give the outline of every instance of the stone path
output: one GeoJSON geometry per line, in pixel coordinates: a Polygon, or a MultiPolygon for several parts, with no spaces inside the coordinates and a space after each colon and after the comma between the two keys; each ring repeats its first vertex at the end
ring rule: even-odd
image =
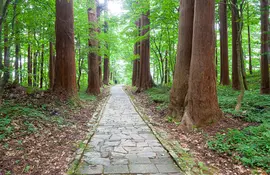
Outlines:
{"type": "Polygon", "coordinates": [[[105,108],[102,118],[95,134],[91,140],[87,150],[83,156],[82,160],[83,162],[79,171],[82,174],[165,174],[180,175],[180,169],[175,164],[169,155],[152,133],[148,126],[144,122],[134,108],[128,97],[123,91],[121,86],[115,86],[111,88],[111,96],[105,108]]]}

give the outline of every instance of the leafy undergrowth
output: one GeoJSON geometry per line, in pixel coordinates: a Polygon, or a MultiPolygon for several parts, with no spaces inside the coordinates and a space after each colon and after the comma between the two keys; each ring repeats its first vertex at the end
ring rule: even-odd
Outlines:
{"type": "MultiPolygon", "coordinates": [[[[224,121],[232,119],[236,121],[240,119],[245,122],[252,122],[249,124],[247,123],[246,126],[240,127],[234,126],[229,122],[225,122],[227,127],[224,127],[217,129],[214,137],[208,137],[207,147],[219,153],[224,153],[227,155],[232,156],[235,162],[241,161],[245,165],[253,168],[258,167],[262,168],[270,174],[270,130],[270,95],[260,95],[259,87],[260,77],[258,73],[253,74],[255,75],[249,75],[247,78],[249,89],[245,94],[241,109],[238,113],[234,110],[239,92],[237,91],[233,91],[231,87],[218,86],[218,97],[220,106],[228,118],[224,121]],[[228,129],[233,128],[235,129],[228,129]]],[[[150,103],[155,104],[155,108],[159,111],[167,109],[169,102],[169,87],[159,87],[159,86],[146,91],[146,93],[150,99],[150,103]]],[[[179,122],[175,121],[172,117],[167,117],[165,120],[170,123],[173,123],[179,126],[179,122]]]]}
{"type": "Polygon", "coordinates": [[[239,130],[235,129],[229,130],[226,134],[222,134],[218,133],[214,139],[208,142],[209,148],[214,150],[220,153],[225,153],[232,156],[236,159],[241,161],[245,165],[252,167],[261,167],[270,173],[270,106],[270,95],[260,95],[259,85],[260,83],[260,79],[259,74],[255,73],[256,75],[248,76],[248,80],[249,90],[245,92],[245,95],[243,100],[242,105],[241,111],[237,112],[234,109],[236,103],[236,99],[239,92],[231,90],[231,87],[219,87],[218,89],[219,103],[224,112],[229,114],[236,118],[240,118],[245,121],[258,123],[257,126],[252,126],[239,130]]]}
{"type": "Polygon", "coordinates": [[[249,127],[245,128],[241,131],[233,129],[228,131],[225,135],[221,134],[217,134],[214,140],[208,142],[209,148],[217,151],[221,153],[226,153],[229,155],[233,155],[236,159],[241,161],[245,165],[253,167],[261,167],[266,170],[266,172],[270,173],[270,127],[269,123],[265,123],[257,127],[249,127]]]}
{"type": "Polygon", "coordinates": [[[66,101],[51,93],[46,91],[34,91],[20,87],[14,87],[10,86],[5,91],[3,101],[0,111],[0,174],[65,174],[68,168],[68,164],[72,161],[78,142],[84,138],[88,130],[87,121],[89,121],[92,113],[97,105],[106,95],[106,90],[102,95],[97,98],[86,94],[80,91],[79,98],[66,101]]]}
{"type": "Polygon", "coordinates": [[[152,102],[156,103],[158,104],[157,109],[161,111],[166,110],[168,106],[169,102],[169,95],[170,87],[158,86],[156,87],[154,87],[146,91],[146,92],[149,96],[152,102]]]}

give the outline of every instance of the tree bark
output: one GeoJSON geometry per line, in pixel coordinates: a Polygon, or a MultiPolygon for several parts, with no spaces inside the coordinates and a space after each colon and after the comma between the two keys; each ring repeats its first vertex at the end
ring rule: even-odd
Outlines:
{"type": "MultiPolygon", "coordinates": [[[[132,86],[136,86],[137,79],[137,75],[138,63],[137,59],[133,60],[133,66],[132,81],[132,86]]],[[[135,43],[134,46],[134,53],[135,57],[137,57],[138,53],[139,55],[138,50],[138,43],[135,43]]]]}
{"type": "Polygon", "coordinates": [[[81,52],[80,46],[81,48],[80,36],[78,42],[79,46],[78,52],[79,56],[79,61],[78,66],[79,72],[78,70],[79,75],[78,73],[77,86],[79,91],[81,87],[80,88],[80,83],[82,72],[84,61],[84,57],[82,57],[81,52]]]}
{"type": "Polygon", "coordinates": [[[33,68],[33,73],[34,83],[34,87],[37,87],[37,83],[38,85],[37,80],[37,61],[39,53],[37,52],[34,53],[33,68]]]}
{"type": "Polygon", "coordinates": [[[164,58],[165,60],[165,72],[164,70],[165,74],[164,76],[165,78],[165,85],[167,85],[169,81],[169,73],[168,62],[167,53],[164,58]]]}
{"type": "Polygon", "coordinates": [[[136,87],[139,87],[140,81],[140,75],[141,67],[140,69],[141,66],[140,59],[135,60],[137,61],[137,71],[136,76],[137,74],[136,81],[136,87]]]}
{"type": "Polygon", "coordinates": [[[141,46],[140,51],[140,57],[141,55],[140,62],[141,66],[140,67],[140,81],[139,86],[137,92],[140,92],[148,89],[152,87],[153,85],[153,81],[150,72],[150,37],[149,33],[150,29],[150,23],[149,16],[150,12],[148,10],[147,14],[143,14],[141,17],[141,24],[142,28],[141,32],[141,36],[147,35],[145,39],[141,41],[140,46],[141,46]]]}
{"type": "MultiPolygon", "coordinates": [[[[98,59],[99,63],[98,62],[99,66],[99,86],[101,87],[103,86],[102,71],[102,57],[98,55],[98,59]]],[[[99,21],[101,13],[102,6],[100,5],[98,0],[95,0],[97,7],[96,6],[96,11],[97,21],[99,21]]],[[[100,32],[101,31],[99,27],[98,27],[97,31],[98,31],[99,34],[100,32]]],[[[98,46],[100,50],[100,43],[98,43],[98,46]]]]}
{"type": "MultiPolygon", "coordinates": [[[[109,74],[110,76],[109,71],[109,58],[108,54],[105,54],[104,57],[104,69],[103,78],[103,82],[105,85],[109,85],[109,74]]],[[[105,0],[104,3],[105,9],[104,7],[105,13],[105,18],[106,18],[108,11],[108,0],[105,0]]],[[[104,23],[104,32],[105,34],[108,33],[108,28],[109,30],[108,23],[106,20],[104,23]]],[[[105,46],[107,50],[108,53],[109,51],[109,47],[107,42],[106,41],[105,46]]]]}
{"type": "MultiPolygon", "coordinates": [[[[3,50],[2,44],[0,44],[0,70],[3,70],[4,65],[3,67],[3,62],[2,51],[3,51],[2,48],[3,50]]],[[[2,24],[0,24],[0,43],[3,43],[2,42],[2,24]]]]}
{"type": "Polygon", "coordinates": [[[261,0],[261,12],[262,10],[261,17],[261,94],[270,94],[269,74],[268,56],[269,56],[268,42],[269,38],[268,29],[269,21],[269,14],[268,7],[269,3],[268,0],[261,0]]]}
{"type": "Polygon", "coordinates": [[[28,44],[28,62],[27,60],[28,64],[28,86],[31,87],[32,87],[32,57],[31,50],[31,46],[32,45],[28,44]]]}
{"type": "Polygon", "coordinates": [[[44,44],[42,44],[41,60],[40,67],[40,87],[42,90],[43,86],[43,82],[44,76],[43,78],[43,73],[44,69],[43,71],[44,67],[44,44]]]}
{"type": "Polygon", "coordinates": [[[104,58],[104,69],[103,78],[103,82],[105,85],[109,85],[109,59],[107,55],[105,55],[104,58]]]}
{"type": "Polygon", "coordinates": [[[222,0],[219,5],[220,25],[220,56],[221,63],[220,68],[221,72],[220,83],[223,85],[230,85],[229,73],[229,69],[228,52],[228,34],[227,27],[228,29],[227,20],[227,4],[226,0],[222,0]]]}
{"type": "Polygon", "coordinates": [[[190,68],[191,57],[192,51],[193,25],[194,15],[194,0],[182,0],[180,6],[180,14],[179,21],[180,21],[179,28],[179,38],[177,50],[177,56],[175,68],[174,77],[173,83],[170,95],[169,114],[172,116],[177,118],[181,120],[183,116],[185,105],[185,99],[187,94],[188,88],[188,83],[190,68]]]}
{"type": "MultiPolygon", "coordinates": [[[[87,93],[89,94],[98,95],[100,92],[100,88],[99,69],[99,61],[98,56],[95,52],[94,50],[98,48],[98,42],[95,37],[97,30],[94,26],[91,26],[90,31],[89,47],[93,50],[89,52],[88,59],[88,84],[87,93]]],[[[88,9],[88,21],[91,23],[97,23],[97,18],[96,13],[94,9],[88,9]]]]}
{"type": "Polygon", "coordinates": [[[193,32],[192,53],[190,67],[189,85],[188,89],[187,102],[188,104],[185,110],[183,118],[182,123],[185,126],[190,130],[195,126],[198,127],[204,126],[212,123],[218,120],[222,117],[222,113],[219,107],[217,97],[216,87],[215,64],[215,44],[214,40],[215,36],[215,31],[214,27],[215,19],[215,1],[211,0],[195,0],[194,21],[193,32]]]}
{"type": "Polygon", "coordinates": [[[15,66],[14,64],[15,70],[15,78],[14,83],[17,84],[19,83],[19,60],[20,54],[19,56],[20,48],[19,33],[19,29],[17,15],[18,12],[17,7],[17,2],[15,2],[13,6],[14,17],[15,35],[15,66]]]}
{"type": "Polygon", "coordinates": [[[55,59],[54,54],[53,43],[51,42],[48,44],[50,45],[49,48],[50,46],[49,50],[50,48],[49,67],[49,82],[50,80],[49,85],[50,89],[53,89],[54,85],[55,77],[55,59]]]}
{"type": "Polygon", "coordinates": [[[54,91],[60,94],[60,93],[64,94],[69,97],[77,94],[76,85],[76,67],[75,63],[74,40],[74,27],[73,4],[73,0],[56,0],[56,49],[55,74],[54,91]]]}
{"type": "Polygon", "coordinates": [[[133,60],[133,69],[132,82],[132,86],[136,86],[137,70],[137,62],[138,64],[137,60],[133,60]]]}
{"type": "Polygon", "coordinates": [[[4,33],[4,69],[5,67],[3,81],[4,85],[3,83],[4,87],[8,82],[10,77],[10,60],[9,56],[10,52],[9,54],[10,47],[8,42],[9,42],[8,36],[9,32],[9,29],[8,22],[5,22],[4,33]]]}
{"type": "Polygon", "coordinates": [[[15,82],[16,84],[19,83],[19,60],[20,54],[19,56],[20,47],[18,43],[16,43],[15,46],[15,82]]]}
{"type": "Polygon", "coordinates": [[[20,66],[19,73],[19,78],[21,85],[23,81],[23,77],[22,70],[23,70],[22,65],[22,57],[20,52],[19,61],[19,68],[20,66]]]}
{"type": "Polygon", "coordinates": [[[247,14],[248,18],[247,16],[248,20],[248,43],[249,57],[249,71],[251,75],[253,73],[252,62],[252,54],[251,50],[252,52],[251,47],[251,33],[250,29],[249,16],[250,15],[249,12],[249,4],[247,4],[247,14]]]}
{"type": "MultiPolygon", "coordinates": [[[[140,81],[140,76],[141,62],[140,64],[141,52],[140,54],[141,47],[140,42],[137,42],[136,45],[136,53],[137,57],[136,61],[137,63],[136,78],[135,86],[138,87],[139,87],[140,81]]],[[[140,36],[141,34],[141,21],[140,18],[136,23],[137,28],[138,30],[138,34],[136,35],[140,36]]]]}
{"type": "Polygon", "coordinates": [[[237,55],[237,46],[238,28],[238,24],[237,24],[239,21],[238,17],[237,4],[237,0],[232,0],[232,6],[231,4],[232,14],[232,86],[234,90],[239,90],[241,89],[240,84],[239,74],[238,67],[239,67],[238,64],[241,64],[237,61],[239,60],[237,55]]]}

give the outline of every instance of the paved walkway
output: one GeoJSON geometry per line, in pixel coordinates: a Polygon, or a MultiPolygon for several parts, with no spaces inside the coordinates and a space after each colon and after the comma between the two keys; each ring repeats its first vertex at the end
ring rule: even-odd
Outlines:
{"type": "Polygon", "coordinates": [[[80,170],[80,174],[165,174],[180,175],[180,171],[166,151],[152,133],[148,126],[144,122],[134,108],[128,97],[123,91],[121,86],[115,86],[111,88],[111,96],[105,108],[102,118],[95,134],[92,138],[88,149],[83,156],[83,163],[80,170]]]}

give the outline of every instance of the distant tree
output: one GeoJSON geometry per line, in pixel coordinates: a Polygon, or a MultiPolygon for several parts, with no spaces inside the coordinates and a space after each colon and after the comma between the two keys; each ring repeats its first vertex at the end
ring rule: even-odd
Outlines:
{"type": "Polygon", "coordinates": [[[4,86],[8,83],[10,76],[10,54],[9,37],[9,25],[7,21],[5,21],[4,30],[4,76],[3,78],[4,86]]]}
{"type": "Polygon", "coordinates": [[[141,41],[140,46],[140,79],[138,88],[137,92],[138,92],[149,89],[150,88],[153,86],[153,81],[150,72],[150,34],[149,36],[150,28],[150,22],[149,17],[150,11],[147,11],[146,14],[142,14],[141,17],[141,28],[142,26],[141,32],[141,36],[145,36],[145,38],[141,41]]]}
{"type": "Polygon", "coordinates": [[[231,4],[232,18],[232,86],[234,90],[239,90],[241,89],[240,84],[240,77],[238,69],[238,64],[241,64],[238,62],[237,51],[237,40],[239,28],[238,25],[239,20],[238,16],[237,1],[238,0],[232,0],[231,4]]]}
{"type": "Polygon", "coordinates": [[[49,88],[52,89],[53,89],[55,77],[55,60],[54,51],[53,47],[54,47],[52,42],[50,42],[49,45],[49,49],[50,53],[49,58],[49,88]]]}
{"type": "Polygon", "coordinates": [[[220,24],[220,59],[221,64],[220,66],[221,68],[220,73],[221,71],[220,83],[223,85],[228,85],[230,84],[229,73],[229,69],[228,50],[228,34],[227,27],[228,29],[227,20],[227,2],[226,0],[222,0],[219,4],[219,8],[220,24]]]}
{"type": "Polygon", "coordinates": [[[32,85],[32,54],[31,45],[29,42],[28,47],[28,58],[27,63],[28,77],[28,86],[31,87],[32,85]]]}
{"type": "MultiPolygon", "coordinates": [[[[110,72],[109,67],[110,69],[109,64],[109,55],[107,52],[104,56],[104,67],[103,78],[103,82],[105,85],[109,85],[109,78],[110,72]]],[[[104,12],[105,16],[104,27],[104,32],[105,34],[108,33],[109,28],[108,23],[106,20],[106,19],[108,16],[108,0],[105,0],[104,3],[104,12]]],[[[108,53],[109,51],[108,43],[106,41],[105,46],[108,53]]]]}

